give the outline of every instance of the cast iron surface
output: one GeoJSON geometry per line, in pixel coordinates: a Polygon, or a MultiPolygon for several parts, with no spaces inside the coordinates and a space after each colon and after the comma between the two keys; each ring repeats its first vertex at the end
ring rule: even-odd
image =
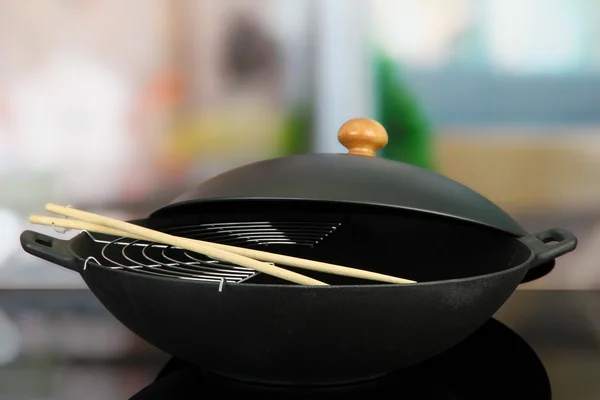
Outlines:
{"type": "MultiPolygon", "coordinates": [[[[423,361],[453,346],[480,327],[509,297],[532,266],[543,264],[575,248],[576,240],[568,231],[552,230],[537,237],[529,236],[518,240],[498,231],[470,224],[447,223],[438,218],[429,221],[419,218],[423,227],[399,235],[397,221],[387,215],[353,215],[345,224],[347,231],[339,230],[339,238],[315,247],[312,255],[321,254],[329,261],[352,261],[351,266],[369,265],[371,270],[394,274],[425,283],[410,285],[363,285],[339,280],[331,287],[304,287],[266,280],[262,283],[225,284],[222,293],[215,282],[198,282],[172,278],[164,278],[98,266],[91,260],[83,270],[86,258],[96,255],[91,238],[82,234],[69,241],[62,241],[29,231],[24,232],[21,238],[24,249],[37,256],[79,272],[91,290],[107,309],[128,328],[157,347],[186,361],[239,380],[285,384],[329,384],[363,380],[423,361]],[[545,246],[542,241],[557,241],[545,246]]],[[[149,219],[138,223],[158,228],[161,220],[149,219]]],[[[178,223],[170,218],[162,223],[178,223]]],[[[193,216],[180,216],[187,221],[193,216]]]]}
{"type": "Polygon", "coordinates": [[[175,279],[171,281],[125,271],[107,269],[89,262],[85,271],[81,270],[83,260],[78,260],[68,253],[69,243],[55,241],[52,245],[55,251],[64,250],[63,257],[54,259],[80,272],[89,288],[106,308],[129,329],[160,349],[193,364],[201,365],[215,372],[241,380],[286,384],[342,383],[367,379],[426,359],[450,347],[466,337],[487,320],[511,294],[526,271],[524,267],[488,278],[461,280],[444,284],[428,284],[400,287],[384,285],[377,287],[355,286],[322,288],[276,285],[226,284],[222,292],[217,291],[217,285],[175,279]]]}
{"type": "MultiPolygon", "coordinates": [[[[298,200],[363,204],[369,204],[385,207],[414,210],[474,222],[495,228],[517,236],[528,234],[515,220],[491,201],[460,183],[438,174],[418,167],[381,158],[338,154],[309,154],[278,158],[254,163],[225,172],[201,184],[196,188],[181,196],[169,205],[154,212],[153,216],[173,215],[195,209],[202,210],[203,203],[227,200],[298,200]]],[[[290,203],[288,207],[294,207],[294,203],[290,203]]]]}

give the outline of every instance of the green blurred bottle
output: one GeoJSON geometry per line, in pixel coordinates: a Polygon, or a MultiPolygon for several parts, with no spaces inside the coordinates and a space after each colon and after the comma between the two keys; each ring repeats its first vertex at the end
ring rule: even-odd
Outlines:
{"type": "Polygon", "coordinates": [[[403,162],[434,171],[435,166],[432,129],[421,108],[409,89],[401,80],[399,74],[399,67],[397,63],[379,52],[374,59],[374,71],[375,79],[374,92],[376,104],[376,119],[387,129],[389,140],[387,146],[379,152],[379,156],[390,159],[403,162]]]}

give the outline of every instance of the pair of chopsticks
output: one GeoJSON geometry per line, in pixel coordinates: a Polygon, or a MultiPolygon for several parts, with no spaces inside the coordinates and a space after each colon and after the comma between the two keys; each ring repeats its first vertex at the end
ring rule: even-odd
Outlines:
{"type": "Polygon", "coordinates": [[[31,215],[29,219],[32,224],[51,226],[86,231],[139,240],[147,240],[177,247],[208,256],[215,259],[245,267],[292,282],[303,285],[328,285],[323,282],[309,277],[268,263],[280,264],[298,268],[369,280],[401,284],[416,283],[414,281],[378,273],[321,262],[239,247],[203,241],[171,235],[130,223],[69,207],[49,203],[45,207],[46,211],[73,219],[60,218],[38,215],[31,215]]]}

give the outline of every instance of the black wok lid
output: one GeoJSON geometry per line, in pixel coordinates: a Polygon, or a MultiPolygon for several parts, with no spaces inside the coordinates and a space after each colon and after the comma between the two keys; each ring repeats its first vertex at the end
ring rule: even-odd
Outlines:
{"type": "Polygon", "coordinates": [[[460,183],[436,173],[403,163],[375,157],[375,153],[386,145],[388,140],[386,131],[378,122],[368,119],[354,119],[345,123],[338,132],[338,140],[349,150],[347,154],[307,154],[283,157],[254,163],[231,170],[206,181],[178,198],[168,205],[155,211],[151,216],[162,216],[175,214],[185,206],[209,202],[232,201],[262,201],[285,200],[293,204],[292,200],[350,203],[397,209],[410,210],[468,221],[494,228],[516,236],[528,234],[525,230],[505,212],[491,201],[460,183]]]}

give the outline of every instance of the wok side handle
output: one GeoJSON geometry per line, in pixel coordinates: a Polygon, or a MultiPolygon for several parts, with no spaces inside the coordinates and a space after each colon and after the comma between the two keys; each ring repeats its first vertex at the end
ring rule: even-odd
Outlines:
{"type": "Polygon", "coordinates": [[[27,253],[77,272],[81,272],[81,266],[80,259],[69,249],[69,241],[59,239],[43,234],[29,230],[25,230],[20,237],[21,246],[27,253]]]}
{"type": "Polygon", "coordinates": [[[535,259],[530,267],[531,268],[550,262],[559,257],[574,250],[577,246],[577,239],[573,233],[564,229],[557,228],[553,228],[541,232],[521,237],[519,240],[528,246],[534,254],[535,259]]]}

